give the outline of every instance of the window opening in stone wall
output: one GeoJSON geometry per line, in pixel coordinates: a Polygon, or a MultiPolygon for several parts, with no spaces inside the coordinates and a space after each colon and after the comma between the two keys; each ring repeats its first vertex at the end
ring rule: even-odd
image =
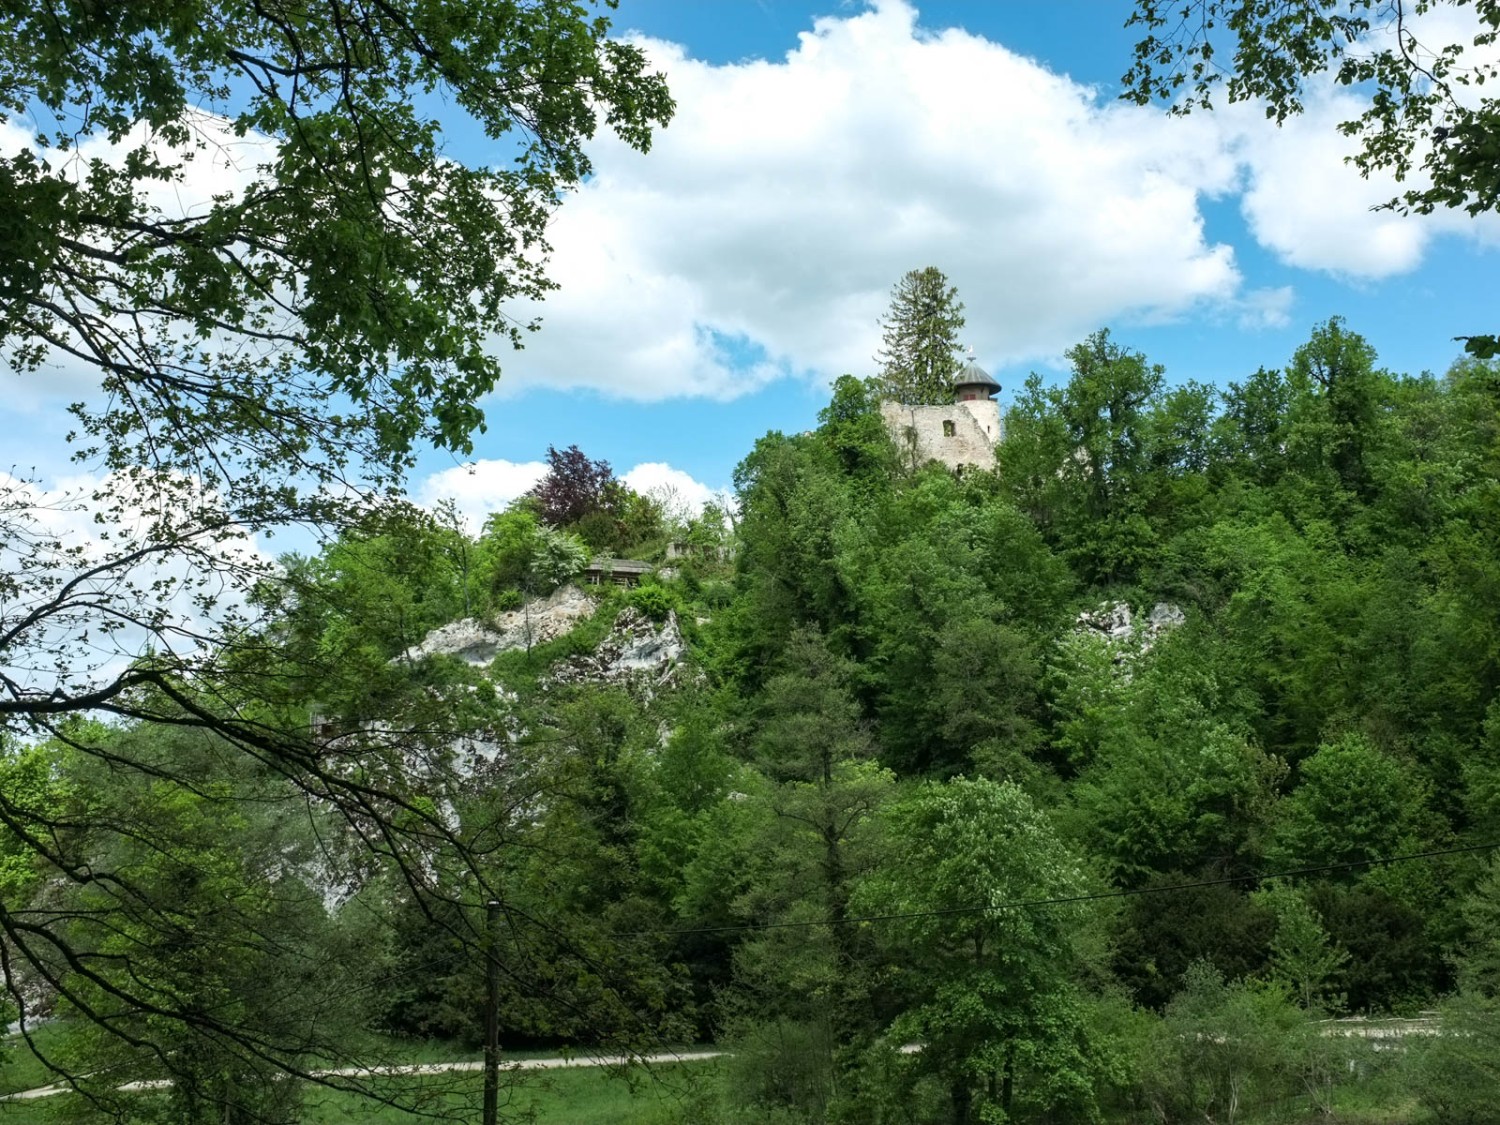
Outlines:
{"type": "Polygon", "coordinates": [[[943,430],[943,436],[948,437],[952,437],[956,435],[955,423],[950,420],[944,420],[942,424],[943,430]]]}

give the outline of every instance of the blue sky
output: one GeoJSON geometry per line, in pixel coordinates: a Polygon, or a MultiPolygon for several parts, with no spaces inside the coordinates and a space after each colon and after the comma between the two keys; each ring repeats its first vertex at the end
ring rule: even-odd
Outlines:
{"type": "Polygon", "coordinates": [[[888,290],[906,269],[936,264],[958,285],[978,359],[1003,383],[1002,405],[1030,370],[1057,380],[1062,349],[1100,326],[1167,367],[1169,379],[1223,383],[1285,362],[1317,322],[1337,314],[1368,337],[1392,370],[1442,370],[1458,352],[1453,335],[1493,329],[1497,225],[1452,215],[1423,220],[1370,211],[1394,186],[1360,181],[1331,127],[1353,103],[1316,91],[1307,119],[1276,131],[1253,108],[1182,120],[1116,103],[1133,40],[1122,24],[1128,5],[1088,0],[1049,0],[1047,4],[797,2],[793,0],[622,0],[615,27],[645,37],[673,84],[679,116],[644,159],[598,144],[598,178],[565,204],[556,226],[561,293],[542,310],[543,333],[509,363],[510,384],[491,405],[472,474],[433,460],[427,492],[498,493],[550,444],[575,444],[623,472],[643,462],[665,463],[711,489],[728,486],[734,465],[764,431],[812,426],[830,378],[845,370],[869,375],[888,290]],[[596,251],[574,255],[573,222],[596,241],[596,251]],[[567,292],[575,278],[590,291],[580,310],[567,292]],[[660,301],[636,299],[633,288],[661,289],[660,301]],[[597,310],[616,299],[625,306],[617,315],[597,310]]]}
{"type": "MultiPolygon", "coordinates": [[[[1104,1],[807,3],[790,0],[621,0],[614,27],[641,39],[672,85],[679,113],[645,157],[602,135],[592,147],[596,176],[564,203],[550,230],[558,290],[537,310],[544,327],[513,355],[469,465],[436,453],[423,458],[411,490],[427,501],[451,494],[472,514],[500,507],[532,480],[548,445],[577,445],[644,488],[668,480],[690,498],[729,486],[734,466],[765,431],[809,428],[835,375],[873,373],[879,318],[904,271],[934,264],[950,276],[966,305],[965,339],[1002,385],[1002,406],[1030,370],[1057,380],[1061,351],[1098,327],[1166,366],[1169,379],[1223,383],[1284,362],[1319,320],[1342,314],[1395,371],[1443,370],[1459,350],[1452,336],[1500,327],[1493,297],[1500,219],[1447,215],[1409,219],[1369,209],[1395,189],[1349,170],[1333,125],[1355,105],[1344,92],[1314,90],[1307,117],[1277,131],[1252,107],[1183,119],[1117,102],[1133,39],[1120,25],[1131,5],[1104,1]]],[[[66,388],[23,388],[0,400],[0,432],[11,436],[8,460],[63,476],[66,388]]],[[[458,132],[450,155],[473,163],[503,159],[503,153],[458,132]]],[[[1463,30],[1434,24],[1435,37],[1463,30]]]]}

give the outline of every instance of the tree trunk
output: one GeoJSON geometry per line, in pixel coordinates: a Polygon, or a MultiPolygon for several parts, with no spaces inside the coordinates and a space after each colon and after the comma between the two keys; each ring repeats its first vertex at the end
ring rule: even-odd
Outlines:
{"type": "Polygon", "coordinates": [[[1008,1121],[1010,1119],[1014,1088],[1014,1045],[1008,1045],[1003,1072],[1001,1099],[1001,1106],[1008,1121]]]}
{"type": "Polygon", "coordinates": [[[951,1099],[953,1107],[953,1117],[954,1125],[970,1125],[972,1118],[972,1092],[966,1080],[961,1078],[954,1081],[951,1086],[951,1099]]]}

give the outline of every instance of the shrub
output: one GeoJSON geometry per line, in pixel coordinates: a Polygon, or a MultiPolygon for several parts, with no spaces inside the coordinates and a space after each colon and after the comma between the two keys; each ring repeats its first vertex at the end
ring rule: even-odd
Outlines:
{"type": "Polygon", "coordinates": [[[665,620],[667,616],[675,607],[673,598],[665,588],[655,585],[646,584],[633,589],[629,599],[629,604],[652,620],[659,623],[665,620]]]}
{"type": "Polygon", "coordinates": [[[1440,1007],[1440,1032],[1434,1036],[1409,1036],[1406,1067],[1408,1087],[1431,1114],[1436,1125],[1487,1125],[1496,1119],[1496,1106],[1500,1104],[1500,1074],[1494,1062],[1500,1057],[1500,1001],[1464,993],[1440,1007]]]}

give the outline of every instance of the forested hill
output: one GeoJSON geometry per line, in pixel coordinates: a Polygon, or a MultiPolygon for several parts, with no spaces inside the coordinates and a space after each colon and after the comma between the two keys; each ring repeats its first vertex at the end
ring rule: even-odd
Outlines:
{"type": "MultiPolygon", "coordinates": [[[[996,471],[965,476],[896,464],[861,384],[842,379],[815,435],[764,438],[740,468],[741,540],[735,603],[717,619],[713,666],[738,710],[735,753],[772,776],[812,777],[809,750],[854,743],[842,758],[877,762],[897,784],[959,776],[1016,783],[1076,853],[1093,886],[1135,889],[1308,867],[1352,865],[1287,883],[1322,928],[1339,967],[1310,988],[1356,1011],[1389,1011],[1425,1005],[1454,985],[1454,961],[1468,939],[1464,906],[1490,854],[1363,868],[1363,860],[1500,841],[1500,709],[1494,708],[1500,633],[1500,369],[1466,359],[1441,378],[1385,373],[1361,337],[1336,321],[1319,327],[1282,370],[1259,370],[1222,392],[1190,382],[1169,387],[1160,368],[1100,334],[1068,352],[1072,376],[1057,389],[1032,378],[1009,411],[996,471]],[[1187,620],[1144,652],[1077,626],[1079,613],[1112,602],[1177,605],[1187,620]]],[[[1232,977],[1274,972],[1278,905],[1247,882],[1124,899],[1108,923],[1109,970],[1142,1004],[1169,1001],[1195,958],[1207,958],[1232,977]]]]}
{"type": "Polygon", "coordinates": [[[906,464],[880,422],[875,385],[841,378],[814,433],[764,436],[740,465],[733,564],[702,556],[682,562],[676,578],[633,594],[677,607],[701,680],[644,706],[619,688],[546,693],[564,744],[586,752],[593,803],[565,820],[571,847],[597,848],[608,860],[578,859],[594,876],[551,885],[574,910],[615,930],[652,931],[664,1008],[757,1058],[738,1097],[822,1119],[875,1120],[870,1100],[937,1089],[933,1121],[968,1097],[1070,1114],[1159,1081],[1130,1068],[1172,1067],[1173,1052],[1150,1037],[1159,1012],[1179,1021],[1273,996],[1302,1013],[1415,1013],[1457,990],[1492,988],[1495,873],[1489,850],[1451,851],[1500,840],[1500,708],[1495,708],[1500,608],[1500,367],[1466,359],[1442,377],[1389,374],[1359,335],[1331,321],[1279,369],[1258,369],[1227,389],[1168,383],[1162,370],[1101,333],[1069,352],[1072,375],[1056,389],[1031,380],[1012,405],[993,473],[906,464]],[[1111,637],[1079,620],[1121,603],[1135,608],[1136,632],[1111,637]],[[1079,905],[981,912],[984,906],[1144,891],[1079,905]],[[1142,613],[1163,602],[1182,611],[1182,624],[1147,634],[1142,613]],[[910,1041],[928,1046],[898,1063],[880,1052],[910,1041]],[[1436,851],[1444,856],[1382,864],[1368,862],[1436,851]],[[1323,869],[1274,881],[1252,876],[1323,869]]]}
{"type": "MultiPolygon", "coordinates": [[[[483,1009],[482,898],[501,902],[502,1038],[508,1046],[713,1039],[738,1053],[716,1104],[726,1121],[1222,1120],[1225,1104],[1331,1094],[1348,1075],[1314,1021],[1334,1014],[1410,1014],[1442,1004],[1448,1024],[1491,1044],[1497,1034],[1500,802],[1500,365],[1464,359],[1442,376],[1387,373],[1360,336],[1333,320],[1278,369],[1259,369],[1225,390],[1180,382],[1102,333],[1068,352],[1072,375],[1056,388],[1032,379],[1013,401],[993,472],[908,464],[881,424],[876,384],[841,378],[815,432],[765,435],[736,470],[737,510],[688,515],[629,491],[575,449],[558,455],[540,488],[470,537],[454,520],[395,509],[311,559],[287,559],[286,583],[263,591],[264,643],[236,657],[236,714],[308,727],[319,783],[355,785],[370,818],[279,813],[309,796],[250,763],[202,788],[218,737],[143,724],[109,733],[118,754],[172,764],[159,778],[98,785],[110,768],[57,742],[6,757],[30,802],[92,818],[73,855],[133,873],[112,931],[61,921],[92,976],[59,963],[59,1014],[76,1016],[117,970],[187,993],[238,996],[236,1034],[275,1020],[294,1060],[369,1026],[399,1035],[477,1037],[483,1009]],[[590,550],[666,563],[644,586],[539,601],[579,572],[590,550]],[[236,958],[185,959],[161,929],[163,895],[175,927],[203,924],[236,958]],[[261,982],[307,977],[307,995],[324,995],[313,1036],[261,982]],[[415,648],[436,625],[471,618],[462,654],[415,648]],[[674,666],[614,674],[610,660],[639,643],[674,666]],[[120,803],[155,826],[151,845],[116,828],[120,803]],[[248,810],[231,823],[201,810],[234,797],[248,810]]],[[[66,886],[9,840],[7,886],[60,913],[97,904],[107,884],[66,886]]],[[[1480,1081],[1431,1048],[1401,1083],[1431,1105],[1480,1081]]],[[[83,1035],[62,1058],[87,1070],[99,1039],[83,1035]]],[[[255,1082],[256,1069],[219,1062],[216,1081],[255,1082]]],[[[244,1040],[214,1040],[224,1057],[245,1058],[244,1040]]]]}
{"type": "Polygon", "coordinates": [[[1163,370],[1101,333],[1068,352],[1072,375],[1055,389],[1031,378],[1009,411],[995,472],[965,475],[902,464],[887,442],[865,386],[844,378],[814,435],[764,437],[737,472],[741,504],[735,600],[715,618],[710,650],[721,753],[755,775],[764,809],[700,814],[725,825],[705,834],[734,893],[689,896],[718,910],[684,924],[906,914],[1114,890],[1160,892],[1116,899],[1081,926],[1093,935],[1071,962],[1049,949],[1056,915],[937,916],[810,933],[735,936],[735,991],[754,1015],[810,1027],[833,1011],[860,1028],[945,1044],[955,1057],[923,1060],[951,1078],[967,1062],[1041,1058],[1067,1044],[1084,1070],[1103,1018],[1027,1011],[1045,995],[1116,996],[1160,1012],[1209,964],[1227,980],[1281,982],[1304,1010],[1412,1012],[1459,988],[1494,987],[1496,869],[1484,844],[1500,841],[1500,367],[1465,359],[1441,377],[1387,373],[1363,339],[1336,320],[1319,327],[1280,370],[1257,369],[1226,389],[1167,382],[1163,370]],[[1186,621],[1148,646],[1078,626],[1079,614],[1113,603],[1179,606],[1186,621]],[[1369,860],[1472,847],[1441,857],[1382,865],[1369,860]],[[1273,883],[1244,876],[1324,868],[1273,883]]]}

